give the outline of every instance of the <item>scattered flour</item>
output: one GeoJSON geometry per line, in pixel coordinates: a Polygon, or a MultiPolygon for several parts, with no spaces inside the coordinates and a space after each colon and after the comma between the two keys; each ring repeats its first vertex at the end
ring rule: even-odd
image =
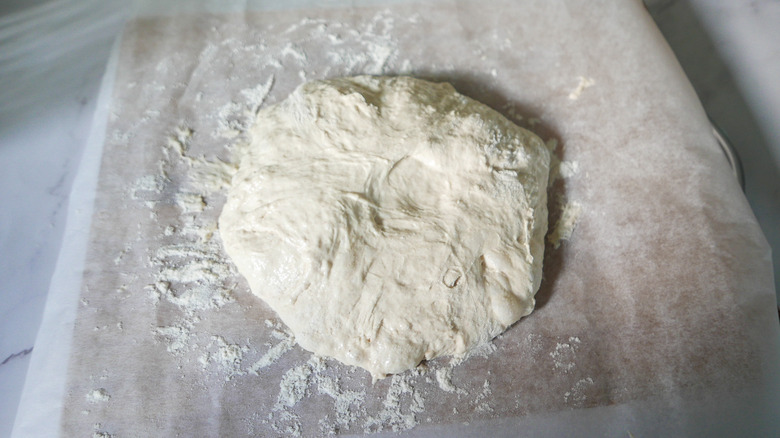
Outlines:
{"type": "Polygon", "coordinates": [[[281,58],[283,59],[289,56],[293,58],[302,63],[305,63],[307,60],[307,56],[302,52],[300,48],[296,47],[293,43],[289,43],[283,47],[281,51],[281,58]]]}
{"type": "Polygon", "coordinates": [[[570,178],[579,172],[579,163],[576,161],[560,161],[554,153],[552,156],[551,154],[550,176],[548,182],[548,186],[552,186],[557,180],[570,178]]]}
{"type": "Polygon", "coordinates": [[[488,341],[490,342],[485,343],[470,351],[464,358],[455,360],[456,364],[473,357],[487,358],[498,350],[493,341],[488,341]]]}
{"type": "Polygon", "coordinates": [[[93,432],[92,437],[93,438],[114,438],[114,435],[104,431],[97,430],[93,432]]]}
{"type": "Polygon", "coordinates": [[[456,387],[452,381],[452,373],[454,366],[456,366],[456,361],[451,361],[450,365],[434,370],[436,381],[440,389],[443,391],[457,394],[459,399],[463,396],[469,395],[467,391],[461,388],[456,387]]]}
{"type": "Polygon", "coordinates": [[[573,403],[577,405],[581,404],[586,401],[586,391],[590,388],[594,386],[594,382],[591,377],[587,377],[578,381],[574,384],[570,390],[564,393],[564,401],[567,403],[573,403]]]}
{"type": "Polygon", "coordinates": [[[175,197],[175,202],[180,208],[183,214],[194,213],[200,213],[206,208],[206,203],[202,195],[195,193],[178,193],[175,197]]]}
{"type": "Polygon", "coordinates": [[[248,115],[251,114],[244,106],[236,102],[229,102],[224,105],[218,110],[217,115],[218,124],[219,128],[216,134],[227,139],[235,138],[243,132],[247,130],[248,126],[248,115]]]}
{"type": "Polygon", "coordinates": [[[561,161],[559,166],[559,171],[560,177],[564,178],[569,178],[575,175],[579,172],[579,163],[576,161],[561,161]]]}
{"type": "Polygon", "coordinates": [[[275,431],[284,432],[293,436],[300,436],[301,427],[300,418],[290,410],[306,397],[314,393],[315,385],[318,394],[326,396],[331,399],[333,406],[331,412],[319,421],[320,433],[325,434],[332,434],[342,429],[347,429],[366,413],[362,405],[366,395],[364,391],[347,390],[343,389],[338,379],[332,377],[325,374],[327,367],[324,360],[316,356],[312,356],[307,362],[289,369],[283,376],[279,386],[279,393],[270,418],[275,431]]]}
{"type": "Polygon", "coordinates": [[[256,114],[268,95],[274,82],[274,76],[272,75],[268,77],[265,83],[252,88],[241,90],[241,94],[246,98],[246,103],[248,111],[253,114],[256,114]]]}
{"type": "Polygon", "coordinates": [[[578,78],[578,86],[567,96],[571,100],[577,100],[585,89],[590,87],[594,85],[595,81],[594,79],[580,76],[578,78]]]}
{"type": "Polygon", "coordinates": [[[111,397],[107,391],[103,388],[99,388],[91,391],[86,395],[87,401],[92,404],[109,401],[111,397]]]}
{"type": "Polygon", "coordinates": [[[342,428],[346,429],[352,424],[356,422],[360,415],[365,415],[365,409],[361,406],[366,396],[364,391],[345,390],[341,388],[338,380],[327,376],[319,376],[317,381],[319,393],[326,395],[333,399],[333,411],[335,418],[333,423],[323,422],[320,424],[320,428],[323,433],[334,433],[342,428]]]}
{"type": "Polygon", "coordinates": [[[272,347],[257,361],[247,370],[252,374],[258,375],[258,371],[269,366],[275,362],[285,353],[291,350],[295,346],[295,341],[293,337],[289,336],[272,347]]]}
{"type": "MultiPolygon", "coordinates": [[[[202,213],[210,207],[209,199],[222,190],[229,182],[234,166],[216,159],[189,155],[190,147],[195,131],[187,126],[176,126],[166,140],[163,150],[165,158],[159,165],[159,174],[142,176],[131,188],[131,198],[152,209],[170,197],[180,213],[179,223],[165,226],[161,234],[173,243],[160,245],[147,259],[148,265],[155,274],[154,282],[145,287],[156,304],[163,300],[178,307],[182,311],[180,319],[169,325],[152,328],[152,334],[165,344],[170,353],[180,356],[186,351],[201,350],[201,363],[214,364],[230,378],[238,373],[237,366],[246,348],[227,344],[222,337],[212,336],[209,344],[196,342],[202,334],[196,331],[196,325],[203,311],[213,310],[234,302],[232,292],[235,287],[235,269],[222,253],[215,232],[217,224],[202,213]],[[187,169],[185,184],[177,184],[175,193],[170,193],[168,173],[183,166],[187,169]]],[[[132,249],[129,245],[114,260],[118,265],[132,249]]],[[[257,102],[259,90],[255,95],[249,96],[257,102]]]]}
{"type": "Polygon", "coordinates": [[[552,152],[551,156],[549,184],[550,187],[558,180],[562,178],[565,179],[569,178],[575,175],[579,172],[579,163],[576,161],[563,161],[558,157],[558,153],[555,152],[559,147],[559,142],[553,138],[546,142],[548,149],[552,152]]]}
{"type": "Polygon", "coordinates": [[[164,186],[162,179],[160,177],[153,175],[145,175],[137,180],[130,188],[131,198],[137,200],[143,200],[143,192],[147,192],[153,194],[159,194],[164,186]]]}
{"type": "Polygon", "coordinates": [[[575,361],[576,359],[576,351],[579,347],[580,341],[578,337],[569,337],[568,342],[556,343],[555,349],[550,353],[550,357],[553,359],[554,367],[555,369],[567,373],[574,369],[576,365],[575,361]]]}
{"type": "Polygon", "coordinates": [[[489,381],[485,380],[483,384],[482,390],[475,398],[473,402],[474,409],[479,412],[493,412],[493,407],[489,403],[492,392],[489,381]]]}
{"type": "Polygon", "coordinates": [[[424,401],[421,392],[417,390],[411,381],[412,375],[408,372],[398,375],[393,375],[383,403],[383,409],[376,415],[368,416],[364,424],[364,433],[377,432],[389,428],[394,432],[409,430],[418,424],[417,414],[424,411],[424,401]]]}
{"type": "Polygon", "coordinates": [[[435,371],[436,379],[440,389],[446,392],[455,392],[458,390],[451,381],[452,377],[452,368],[442,368],[435,371]]]}
{"type": "Polygon", "coordinates": [[[525,340],[520,343],[524,353],[530,356],[535,356],[542,352],[544,347],[543,342],[543,338],[540,334],[529,333],[525,339],[525,340]]]}
{"type": "Polygon", "coordinates": [[[249,347],[236,344],[230,344],[221,336],[214,335],[207,347],[208,351],[198,359],[205,369],[210,365],[214,365],[218,368],[222,375],[225,375],[225,380],[231,380],[234,376],[246,374],[241,368],[241,363],[244,353],[249,352],[249,347]]]}
{"type": "Polygon", "coordinates": [[[188,328],[180,326],[168,326],[164,327],[156,327],[153,332],[166,342],[167,351],[174,354],[181,354],[182,352],[191,348],[189,341],[191,336],[191,332],[188,328]]]}

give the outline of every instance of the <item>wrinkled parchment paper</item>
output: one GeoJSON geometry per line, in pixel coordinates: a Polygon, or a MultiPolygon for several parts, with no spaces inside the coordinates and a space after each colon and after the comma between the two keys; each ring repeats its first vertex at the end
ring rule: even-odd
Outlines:
{"type": "Polygon", "coordinates": [[[570,431],[641,436],[669,430],[724,435],[737,430],[776,431],[778,331],[769,249],[714,137],[699,102],[672,55],[639,2],[466,2],[320,9],[311,8],[224,14],[195,13],[139,18],[128,23],[121,44],[70,360],[61,429],[64,436],[85,436],[94,432],[125,436],[309,436],[402,430],[418,436],[487,433],[554,435],[570,431]],[[456,365],[448,357],[431,362],[423,369],[373,383],[368,373],[327,360],[319,361],[289,341],[272,310],[251,295],[241,277],[233,274],[208,282],[200,300],[180,301],[205,282],[191,279],[172,283],[170,272],[207,274],[209,261],[225,266],[214,224],[224,200],[224,190],[204,189],[192,175],[221,160],[229,161],[257,107],[280,101],[303,81],[351,74],[406,74],[451,83],[462,93],[483,102],[557,145],[556,154],[576,169],[551,187],[551,225],[560,214],[559,199],[577,202],[583,209],[572,237],[556,249],[548,245],[537,309],[476,355],[456,365]],[[282,382],[295,383],[299,395],[285,393],[282,382]]]}

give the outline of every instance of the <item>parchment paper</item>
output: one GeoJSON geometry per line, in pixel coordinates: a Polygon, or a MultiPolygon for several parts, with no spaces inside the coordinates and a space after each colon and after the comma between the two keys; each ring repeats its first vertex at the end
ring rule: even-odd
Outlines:
{"type": "Polygon", "coordinates": [[[187,14],[135,19],[127,26],[121,46],[72,349],[62,426],[64,436],[84,436],[94,432],[125,436],[308,436],[406,430],[418,435],[562,431],[550,425],[583,412],[593,426],[582,433],[679,431],[725,434],[734,430],[776,431],[778,332],[769,249],[714,137],[694,93],[640,2],[508,2],[464,2],[216,14],[187,14]],[[580,169],[551,188],[552,224],[560,213],[558,196],[580,203],[583,211],[571,239],[556,249],[548,244],[537,310],[476,355],[458,364],[442,358],[417,371],[372,383],[368,373],[327,360],[319,361],[289,341],[271,309],[251,295],[239,275],[172,281],[172,273],[217,274],[230,267],[220,249],[218,233],[196,232],[214,226],[225,192],[197,182],[220,159],[228,162],[258,106],[278,102],[304,80],[362,73],[411,75],[450,82],[461,92],[483,102],[558,145],[557,155],[580,169]],[[299,396],[285,397],[281,382],[296,382],[299,396]],[[603,412],[609,412],[613,422],[605,426],[603,412]],[[583,77],[594,85],[578,89],[583,77]]]}

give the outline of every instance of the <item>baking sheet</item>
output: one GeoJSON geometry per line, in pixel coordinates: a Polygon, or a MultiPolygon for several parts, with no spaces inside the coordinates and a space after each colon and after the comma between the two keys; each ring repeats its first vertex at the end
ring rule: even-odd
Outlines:
{"type": "Polygon", "coordinates": [[[772,413],[777,406],[777,325],[769,250],[714,138],[693,92],[640,3],[603,4],[596,8],[563,1],[515,4],[501,1],[490,9],[473,2],[437,2],[429,5],[291,10],[236,14],[193,14],[140,18],[129,24],[122,41],[72,350],[61,432],[66,436],[103,432],[118,435],[312,435],[407,430],[420,434],[534,428],[583,412],[590,421],[616,415],[624,420],[593,424],[591,430],[633,431],[664,427],[679,431],[697,420],[695,431],[717,417],[713,432],[725,433],[723,426],[775,429],[772,413]],[[455,365],[448,358],[431,362],[427,369],[372,383],[367,373],[315,358],[293,344],[271,310],[251,296],[219,250],[218,234],[198,233],[214,224],[225,196],[218,184],[232,155],[258,106],[280,101],[302,80],[363,73],[412,75],[452,82],[459,91],[481,101],[559,145],[556,154],[579,169],[552,187],[553,211],[559,194],[583,206],[572,239],[557,249],[548,246],[537,310],[473,357],[455,365]],[[647,420],[675,410],[678,416],[651,427],[647,420]],[[188,273],[213,279],[190,282],[188,273]]]}

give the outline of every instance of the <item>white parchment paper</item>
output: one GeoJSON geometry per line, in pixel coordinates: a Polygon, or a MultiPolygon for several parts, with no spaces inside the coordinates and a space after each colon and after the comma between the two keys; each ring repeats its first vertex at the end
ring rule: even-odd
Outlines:
{"type": "Polygon", "coordinates": [[[486,433],[558,436],[573,433],[646,436],[667,432],[723,435],[746,430],[770,434],[778,429],[778,326],[769,249],[714,137],[700,104],[668,48],[639,2],[463,2],[220,13],[190,12],[135,19],[128,25],[121,43],[70,356],[61,429],[65,437],[102,433],[118,436],[274,436],[405,432],[421,436],[486,433]],[[575,169],[551,186],[551,223],[560,217],[560,202],[578,202],[582,211],[571,239],[558,248],[548,244],[536,311],[464,362],[438,359],[421,369],[373,383],[366,372],[313,356],[295,345],[267,306],[252,296],[221,251],[215,225],[224,197],[225,173],[257,107],[280,101],[304,80],[353,74],[406,74],[452,83],[460,92],[485,103],[554,144],[557,156],[575,169]]]}

